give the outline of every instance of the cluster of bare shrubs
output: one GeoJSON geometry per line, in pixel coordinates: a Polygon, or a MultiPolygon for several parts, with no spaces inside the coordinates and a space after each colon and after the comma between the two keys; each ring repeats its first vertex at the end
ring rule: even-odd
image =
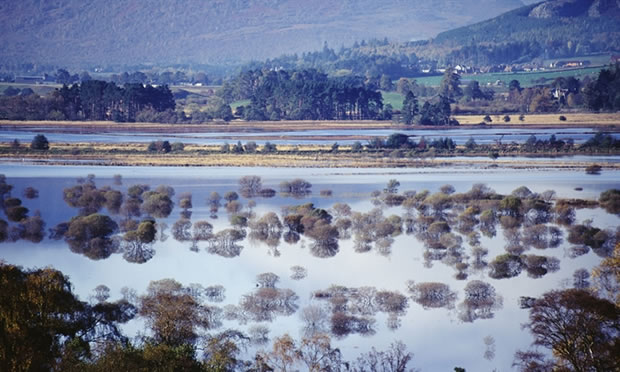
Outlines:
{"type": "Polygon", "coordinates": [[[230,320],[236,320],[243,324],[250,322],[272,322],[276,316],[289,316],[295,313],[299,307],[298,302],[299,298],[295,292],[290,289],[278,288],[277,284],[279,280],[278,276],[272,273],[264,273],[257,276],[257,288],[252,292],[242,296],[238,305],[226,305],[223,310],[225,319],[230,320]]]}
{"type": "MultiPolygon", "coordinates": [[[[324,315],[330,313],[329,322],[329,330],[335,337],[344,337],[353,333],[367,335],[376,333],[373,327],[376,322],[375,315],[380,312],[388,314],[387,324],[390,329],[398,329],[401,324],[400,317],[404,315],[408,306],[407,297],[395,291],[379,290],[373,287],[350,288],[334,285],[325,290],[319,290],[312,293],[312,298],[325,303],[325,308],[319,312],[324,315]]],[[[311,315],[320,311],[315,310],[301,316],[303,320],[314,319],[311,315]]],[[[305,326],[309,329],[317,328],[315,324],[305,326]]]]}

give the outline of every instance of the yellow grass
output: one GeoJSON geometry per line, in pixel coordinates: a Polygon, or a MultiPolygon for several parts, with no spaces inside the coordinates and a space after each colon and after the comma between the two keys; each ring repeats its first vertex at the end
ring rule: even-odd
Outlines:
{"type": "MultiPolygon", "coordinates": [[[[519,120],[519,114],[509,114],[511,121],[507,123],[503,121],[503,115],[491,115],[492,122],[486,124],[492,126],[503,125],[516,127],[522,125],[526,126],[535,125],[585,126],[599,125],[610,126],[620,126],[620,113],[555,113],[551,114],[526,114],[523,121],[519,120]],[[562,114],[567,120],[562,122],[559,118],[562,114]]],[[[459,115],[455,116],[461,125],[477,125],[484,121],[484,115],[459,115]]]]}
{"type": "MultiPolygon", "coordinates": [[[[302,121],[256,122],[234,121],[228,123],[222,122],[213,122],[205,124],[173,124],[151,123],[116,123],[108,121],[14,121],[0,120],[0,127],[22,129],[46,127],[50,129],[59,128],[68,128],[98,131],[174,133],[191,132],[266,132],[312,130],[349,130],[372,129],[388,129],[403,130],[409,128],[423,129],[429,126],[413,126],[409,127],[392,123],[388,121],[302,121]]],[[[620,126],[620,113],[555,113],[551,114],[526,114],[524,121],[519,121],[519,114],[510,114],[511,121],[506,124],[503,120],[503,115],[491,115],[492,122],[487,124],[494,127],[499,125],[513,127],[526,126],[564,126],[568,127],[579,126],[620,126]],[[561,114],[568,119],[564,122],[559,120],[561,114]]],[[[454,117],[463,125],[477,125],[483,122],[484,115],[458,115],[454,117]]]]}

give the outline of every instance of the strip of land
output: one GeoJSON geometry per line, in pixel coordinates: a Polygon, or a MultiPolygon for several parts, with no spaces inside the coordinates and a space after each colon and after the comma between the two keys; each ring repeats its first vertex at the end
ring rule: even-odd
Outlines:
{"type": "Polygon", "coordinates": [[[107,121],[14,121],[0,120],[0,127],[6,130],[35,130],[44,129],[48,132],[61,131],[79,131],[84,133],[135,132],[170,133],[211,133],[215,132],[228,133],[252,133],[285,131],[289,132],[311,130],[340,130],[383,129],[405,130],[412,129],[418,130],[455,129],[474,126],[482,126],[496,128],[573,128],[577,127],[596,128],[607,131],[620,132],[620,113],[571,113],[559,114],[541,114],[525,115],[521,120],[518,115],[510,115],[510,122],[504,122],[504,115],[491,115],[491,122],[485,122],[483,115],[454,116],[462,125],[449,127],[435,126],[405,125],[388,121],[272,121],[250,122],[245,121],[215,122],[204,124],[131,123],[118,123],[107,121]],[[559,116],[563,117],[567,120],[561,120],[559,116]]]}
{"type": "Polygon", "coordinates": [[[620,169],[620,163],[613,161],[613,155],[620,155],[618,151],[608,151],[592,153],[584,153],[555,151],[530,153],[521,151],[513,145],[484,145],[473,151],[460,146],[449,152],[428,151],[416,154],[397,150],[368,150],[357,152],[352,150],[351,146],[340,146],[336,152],[326,145],[310,145],[298,146],[286,145],[278,146],[277,151],[270,153],[222,153],[219,145],[186,145],[182,151],[174,151],[167,153],[148,151],[146,144],[134,143],[123,144],[53,143],[48,151],[33,151],[24,146],[18,149],[12,149],[9,144],[0,145],[0,160],[5,162],[59,165],[126,166],[224,166],[247,167],[312,167],[331,168],[342,167],[361,168],[436,167],[447,166],[470,167],[548,168],[567,169],[583,169],[595,161],[587,161],[587,156],[581,161],[563,161],[557,157],[573,155],[598,155],[596,163],[604,169],[620,169]],[[610,155],[609,161],[601,161],[601,156],[610,155]],[[489,157],[490,153],[497,156],[489,157]]]}

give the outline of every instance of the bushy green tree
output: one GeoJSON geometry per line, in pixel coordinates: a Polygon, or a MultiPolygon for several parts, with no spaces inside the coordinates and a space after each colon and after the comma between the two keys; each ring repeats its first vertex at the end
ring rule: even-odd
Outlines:
{"type": "Polygon", "coordinates": [[[19,267],[0,262],[0,281],[2,287],[0,297],[0,371],[34,371],[69,370],[67,363],[78,366],[80,359],[84,360],[91,356],[91,343],[96,341],[100,343],[126,341],[119,330],[118,325],[132,319],[136,309],[126,301],[122,300],[114,303],[105,302],[93,305],[82,302],[72,293],[72,286],[67,277],[60,272],[50,268],[31,270],[24,270],[19,267]]]}
{"type": "Polygon", "coordinates": [[[417,99],[412,91],[408,91],[403,102],[403,106],[401,111],[403,115],[403,120],[405,124],[412,124],[419,112],[419,108],[417,99]]]}
{"type": "Polygon", "coordinates": [[[610,68],[601,70],[596,80],[591,82],[584,90],[586,106],[590,109],[595,111],[602,110],[611,110],[616,111],[620,109],[620,66],[618,63],[610,68]]]}
{"type": "Polygon", "coordinates": [[[460,86],[460,76],[452,67],[448,67],[445,71],[440,84],[439,91],[439,95],[447,98],[451,101],[449,102],[453,102],[464,94],[460,86]]]}
{"type": "Polygon", "coordinates": [[[49,142],[45,136],[41,134],[37,134],[33,139],[31,143],[30,148],[34,150],[40,150],[44,151],[49,149],[49,142]]]}

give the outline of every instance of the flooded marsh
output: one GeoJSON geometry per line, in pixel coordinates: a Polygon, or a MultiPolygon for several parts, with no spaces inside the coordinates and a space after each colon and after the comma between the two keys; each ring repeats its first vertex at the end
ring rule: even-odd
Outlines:
{"type": "MultiPolygon", "coordinates": [[[[134,292],[147,305],[145,293],[189,294],[200,303],[209,321],[204,333],[233,328],[247,333],[252,341],[247,353],[270,347],[270,342],[287,332],[295,338],[326,333],[349,360],[372,348],[383,349],[400,339],[414,355],[412,365],[425,370],[450,370],[459,365],[472,370],[510,369],[515,351],[527,348],[533,339],[521,326],[528,318],[522,302],[552,289],[594,285],[588,274],[617,243],[620,218],[609,202],[598,202],[602,192],[619,188],[617,171],[604,171],[599,176],[585,176],[582,171],[540,171],[493,169],[475,171],[460,169],[361,169],[197,168],[38,166],[4,164],[1,168],[11,189],[4,197],[7,222],[6,240],[0,247],[2,260],[28,268],[52,266],[69,276],[77,294],[84,300],[100,295],[115,300],[134,292]]],[[[146,311],[123,327],[131,335],[149,331],[143,327],[152,320],[146,311]]]]}

